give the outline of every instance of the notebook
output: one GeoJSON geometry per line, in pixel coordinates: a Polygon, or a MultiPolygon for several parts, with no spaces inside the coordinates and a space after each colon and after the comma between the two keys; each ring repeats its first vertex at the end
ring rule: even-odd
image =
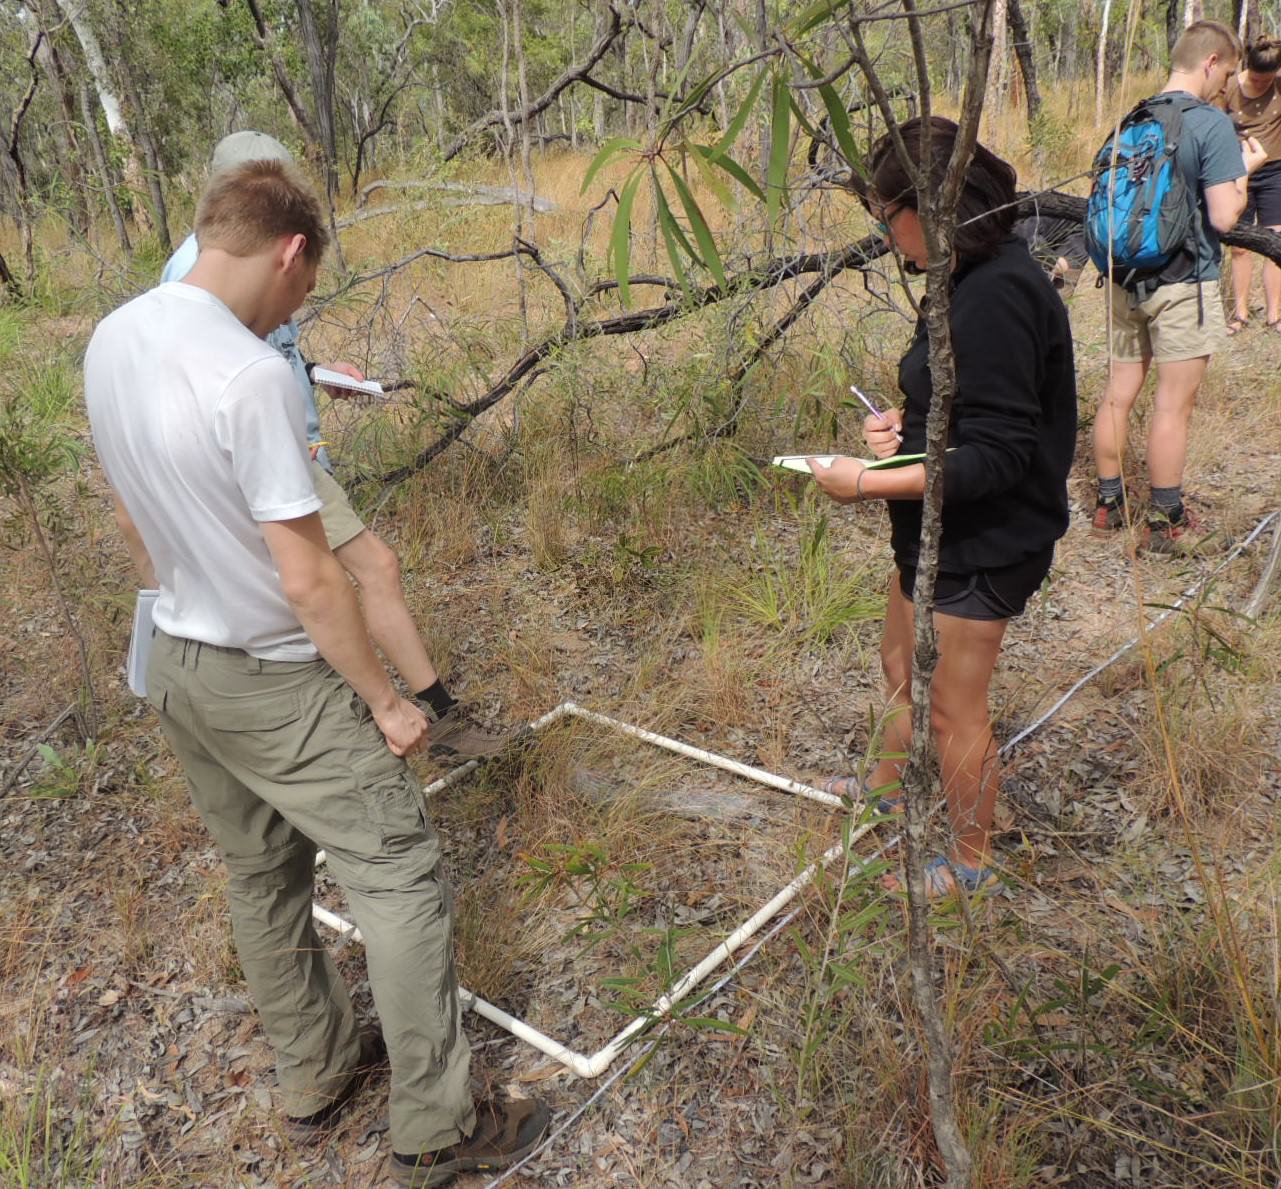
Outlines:
{"type": "Polygon", "coordinates": [[[153,607],[159,594],[158,590],[144,589],[138,591],[126,666],[126,676],[129,689],[138,697],[146,697],[145,675],[153,637],[153,607]]]}
{"type": "MultiPolygon", "coordinates": [[[[861,460],[866,469],[891,469],[924,461],[926,456],[921,452],[911,454],[898,454],[882,459],[861,460]]],[[[772,460],[773,465],[786,469],[811,474],[806,455],[775,456],[772,460]]],[[[846,456],[834,455],[817,455],[813,458],[821,467],[830,467],[835,460],[846,456]]]]}
{"type": "Polygon", "coordinates": [[[344,374],[319,366],[313,366],[311,376],[313,385],[323,385],[363,394],[367,396],[385,399],[386,395],[380,383],[372,380],[358,381],[344,374]]]}

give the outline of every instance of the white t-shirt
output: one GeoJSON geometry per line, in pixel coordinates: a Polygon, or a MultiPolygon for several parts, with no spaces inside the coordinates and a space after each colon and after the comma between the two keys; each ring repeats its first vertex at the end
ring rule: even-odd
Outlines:
{"type": "Polygon", "coordinates": [[[98,325],[84,358],[86,402],[97,452],[108,479],[131,516],[154,563],[160,592],[154,611],[155,624],[169,635],[242,650],[265,660],[310,660],[319,655],[286,599],[259,523],[298,518],[321,508],[312,480],[302,412],[291,369],[279,353],[245,327],[220,300],[202,288],[176,282],[163,284],[118,309],[98,325]]]}

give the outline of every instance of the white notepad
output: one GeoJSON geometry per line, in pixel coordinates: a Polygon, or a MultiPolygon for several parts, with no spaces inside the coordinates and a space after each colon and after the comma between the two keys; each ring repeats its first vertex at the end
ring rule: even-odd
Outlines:
{"type": "MultiPolygon", "coordinates": [[[[915,454],[899,454],[880,459],[860,459],[867,470],[892,469],[923,461],[926,456],[922,453],[915,454]]],[[[811,470],[806,460],[810,456],[800,455],[785,455],[772,458],[773,465],[786,469],[808,474],[811,470]]],[[[848,456],[834,455],[813,455],[816,463],[825,468],[830,467],[836,459],[848,456]]]]}
{"type": "Polygon", "coordinates": [[[146,697],[145,675],[153,637],[153,607],[159,594],[159,590],[146,589],[138,591],[126,667],[127,686],[138,697],[146,697]]]}
{"type": "Polygon", "coordinates": [[[372,380],[358,381],[342,373],[318,366],[314,366],[311,373],[313,385],[323,385],[360,393],[374,398],[385,399],[386,395],[380,383],[372,380]]]}

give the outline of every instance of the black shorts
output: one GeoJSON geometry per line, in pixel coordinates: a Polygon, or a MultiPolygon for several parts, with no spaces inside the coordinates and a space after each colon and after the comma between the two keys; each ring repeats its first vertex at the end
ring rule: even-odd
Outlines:
{"type": "Polygon", "coordinates": [[[1268,163],[1248,179],[1246,207],[1239,222],[1242,226],[1281,227],[1281,161],[1268,163]]]}
{"type": "MultiPolygon", "coordinates": [[[[965,619],[993,621],[1008,619],[1022,614],[1028,600],[1039,588],[1050,570],[1054,546],[1050,546],[1009,566],[962,573],[938,573],[936,581],[934,607],[936,613],[965,619]]],[[[899,565],[900,588],[906,600],[912,600],[916,574],[916,568],[899,565]]]]}

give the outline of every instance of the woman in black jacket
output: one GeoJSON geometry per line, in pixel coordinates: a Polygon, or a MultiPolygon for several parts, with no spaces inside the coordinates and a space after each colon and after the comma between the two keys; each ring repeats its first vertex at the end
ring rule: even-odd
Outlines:
{"type": "MultiPolygon", "coordinates": [[[[934,609],[939,658],[931,689],[931,721],[953,833],[952,849],[931,859],[926,873],[932,896],[974,890],[995,881],[989,835],[1000,776],[986,697],[1008,620],[1019,614],[1049,573],[1055,543],[1069,524],[1066,481],[1075,448],[1076,398],[1071,332],[1063,303],[1022,242],[1012,234],[1016,175],[1012,167],[979,144],[969,167],[957,214],[950,321],[957,381],[944,468],[943,525],[934,609]]],[[[889,595],[881,650],[889,703],[883,734],[884,756],[864,781],[841,776],[828,783],[836,793],[879,795],[881,812],[901,812],[900,775],[911,738],[910,684],[913,648],[913,594],[925,479],[924,464],[869,470],[855,458],[840,458],[827,468],[811,463],[819,487],[838,502],[887,499],[897,573],[889,595]]],[[[869,184],[855,186],[877,225],[911,272],[925,269],[926,250],[916,194],[887,136],[870,155],[869,184]]],[[[864,420],[864,439],[876,457],[923,452],[932,388],[923,318],[898,368],[904,406],[864,420]]],[[[940,185],[956,134],[955,123],[935,117],[932,132],[934,183],[940,185]]],[[[921,159],[922,120],[902,125],[903,140],[914,161],[921,159]]]]}

